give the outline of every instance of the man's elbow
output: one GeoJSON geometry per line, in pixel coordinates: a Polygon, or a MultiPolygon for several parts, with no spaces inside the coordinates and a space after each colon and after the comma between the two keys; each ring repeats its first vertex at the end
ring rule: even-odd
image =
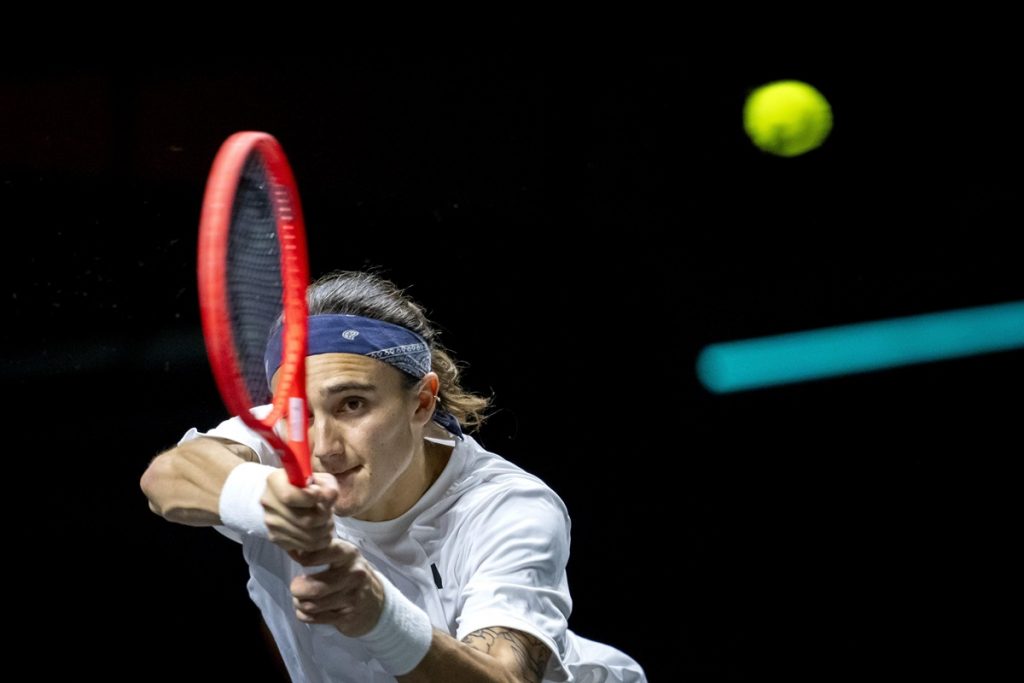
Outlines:
{"type": "Polygon", "coordinates": [[[173,465],[167,453],[156,456],[151,462],[140,478],[140,488],[149,501],[149,509],[155,514],[165,517],[163,508],[161,491],[166,488],[166,482],[173,476],[171,472],[173,465]]]}

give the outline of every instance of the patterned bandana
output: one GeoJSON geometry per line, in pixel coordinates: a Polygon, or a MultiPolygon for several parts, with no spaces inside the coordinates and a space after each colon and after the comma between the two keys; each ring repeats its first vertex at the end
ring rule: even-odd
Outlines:
{"type": "MultiPolygon", "coordinates": [[[[406,328],[376,319],[346,314],[311,315],[308,319],[308,356],[329,353],[346,353],[364,355],[384,362],[415,378],[421,378],[431,371],[431,355],[429,345],[421,336],[406,328]]],[[[270,336],[265,356],[265,365],[268,384],[282,362],[282,326],[277,326],[270,336]]],[[[457,418],[437,407],[432,419],[452,434],[462,438],[463,434],[457,418]]]]}

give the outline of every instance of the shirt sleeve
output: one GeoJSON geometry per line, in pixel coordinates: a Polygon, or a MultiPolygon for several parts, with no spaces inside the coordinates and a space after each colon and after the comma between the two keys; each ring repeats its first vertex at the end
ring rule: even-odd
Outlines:
{"type": "Polygon", "coordinates": [[[565,570],[569,555],[570,535],[570,520],[564,505],[554,492],[539,484],[532,484],[487,496],[487,503],[478,510],[464,531],[468,534],[462,568],[456,638],[460,640],[472,632],[489,627],[506,627],[529,633],[544,642],[552,652],[547,675],[549,680],[568,680],[564,662],[567,649],[567,624],[572,605],[565,570]]]}
{"type": "MultiPolygon", "coordinates": [[[[178,445],[182,444],[200,437],[218,437],[246,445],[255,452],[260,463],[276,467],[281,467],[280,458],[276,453],[256,432],[251,429],[238,417],[231,417],[206,432],[200,432],[195,428],[190,428],[179,441],[178,445]]],[[[214,525],[215,530],[238,543],[242,542],[241,536],[236,532],[222,525],[214,525]]],[[[267,415],[271,409],[270,405],[254,407],[251,411],[256,417],[261,418],[267,415]]]]}
{"type": "MultiPolygon", "coordinates": [[[[193,427],[179,440],[178,445],[197,438],[206,436],[222,438],[246,445],[255,452],[260,463],[266,465],[277,467],[281,466],[280,458],[272,448],[255,431],[251,429],[238,417],[231,417],[206,432],[200,432],[193,427]]],[[[267,405],[254,407],[251,411],[256,418],[264,418],[273,406],[267,405]]]]}

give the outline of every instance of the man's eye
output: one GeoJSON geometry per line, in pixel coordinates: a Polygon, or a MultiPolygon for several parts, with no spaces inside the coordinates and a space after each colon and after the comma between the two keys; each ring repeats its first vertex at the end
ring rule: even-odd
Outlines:
{"type": "Polygon", "coordinates": [[[341,404],[342,410],[346,412],[350,412],[358,410],[363,406],[363,400],[358,398],[349,398],[344,400],[341,404]]]}

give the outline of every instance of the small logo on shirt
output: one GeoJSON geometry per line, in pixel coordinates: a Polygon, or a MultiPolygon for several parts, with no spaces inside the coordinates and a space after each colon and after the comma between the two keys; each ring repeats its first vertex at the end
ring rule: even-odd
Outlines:
{"type": "Polygon", "coordinates": [[[360,334],[359,331],[349,329],[343,332],[341,336],[346,340],[350,341],[356,338],[360,334]]]}

